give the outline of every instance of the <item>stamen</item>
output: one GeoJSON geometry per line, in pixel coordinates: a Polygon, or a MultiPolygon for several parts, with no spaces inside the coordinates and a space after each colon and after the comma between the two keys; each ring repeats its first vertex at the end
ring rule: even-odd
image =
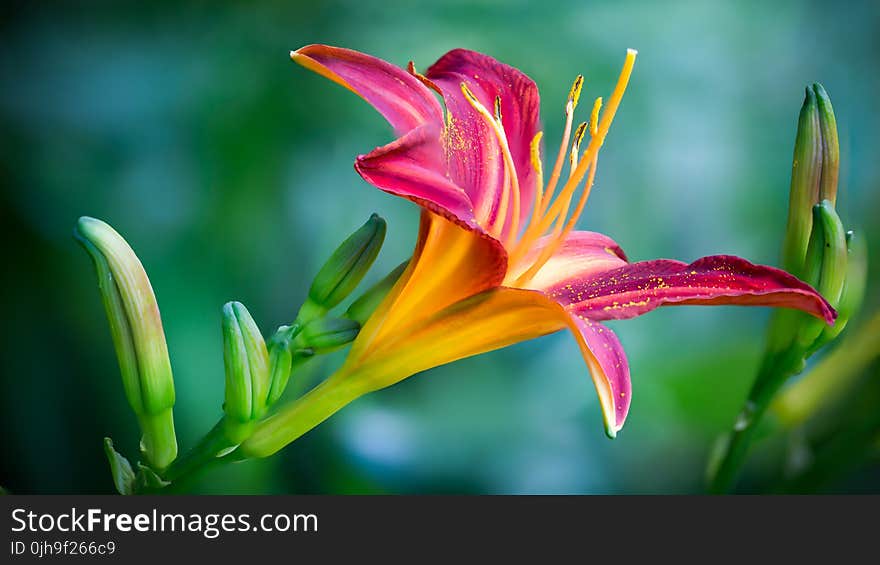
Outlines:
{"type": "Polygon", "coordinates": [[[440,88],[432,81],[422,74],[417,71],[413,61],[409,61],[407,67],[407,71],[421,82],[427,87],[433,90],[438,94],[442,96],[442,92],[440,88]]]}
{"type": "Polygon", "coordinates": [[[583,84],[584,79],[582,75],[578,75],[575,80],[571,88],[565,109],[565,114],[566,122],[562,140],[557,158],[555,163],[546,189],[546,193],[541,203],[541,208],[540,215],[545,214],[551,200],[561,173],[565,154],[568,148],[573,121],[573,114],[578,102],[583,84]]]}
{"type": "MultiPolygon", "coordinates": [[[[558,220],[546,246],[536,262],[517,278],[514,286],[522,286],[536,274],[556,251],[573,228],[585,205],[594,181],[597,166],[598,152],[604,141],[627,86],[634,64],[637,52],[629,48],[622,70],[606,110],[599,120],[599,114],[602,104],[601,97],[595,101],[591,115],[590,124],[591,138],[583,157],[578,163],[556,200],[550,205],[550,190],[542,205],[549,208],[537,222],[532,222],[511,258],[511,262],[521,259],[538,236],[546,231],[554,221],[558,220]],[[589,169],[590,173],[574,213],[567,223],[565,221],[574,191],[589,169]]],[[[568,128],[572,117],[567,114],[568,128]]]]}
{"type": "Polygon", "coordinates": [[[530,224],[535,222],[538,216],[541,201],[543,197],[543,170],[540,152],[540,143],[544,133],[540,130],[533,138],[530,144],[530,153],[531,165],[536,174],[535,185],[536,189],[535,193],[534,204],[530,224]]]}
{"type": "MultiPolygon", "coordinates": [[[[583,75],[578,75],[572,84],[565,108],[565,125],[559,150],[546,189],[539,183],[532,214],[531,219],[516,247],[509,258],[511,265],[523,257],[528,250],[531,243],[544,232],[538,229],[541,219],[546,213],[551,201],[562,170],[564,157],[568,149],[573,122],[573,114],[579,100],[584,80],[583,75]]],[[[533,147],[533,162],[535,153],[533,147]]]]}
{"type": "Polygon", "coordinates": [[[503,126],[501,110],[501,97],[496,95],[494,102],[494,113],[496,121],[503,126]]]}
{"type": "Polygon", "coordinates": [[[591,136],[596,136],[598,132],[599,113],[601,109],[603,101],[602,97],[597,97],[594,103],[593,108],[591,112],[590,123],[590,130],[591,136]]]}
{"type": "Polygon", "coordinates": [[[514,287],[524,286],[547,262],[554,255],[564,242],[576,223],[583,210],[592,187],[596,172],[598,156],[595,156],[590,165],[590,172],[585,186],[575,211],[566,223],[564,223],[570,204],[570,199],[566,202],[562,213],[558,218],[556,225],[545,246],[538,258],[514,283],[514,287]]]}
{"type": "Polygon", "coordinates": [[[575,80],[570,90],[568,98],[568,102],[572,105],[571,109],[572,113],[576,107],[578,103],[582,88],[584,79],[583,75],[578,75],[575,80]]]}
{"type": "Polygon", "coordinates": [[[570,166],[569,177],[573,174],[578,162],[579,147],[587,129],[588,124],[586,122],[582,122],[576,130],[569,159],[570,166]]]}
{"type": "Polygon", "coordinates": [[[519,230],[520,202],[520,189],[516,170],[505,133],[500,118],[500,97],[496,97],[495,104],[498,120],[483,106],[466,84],[462,82],[460,87],[466,99],[477,112],[484,118],[495,134],[500,146],[505,167],[505,173],[504,184],[497,214],[494,222],[487,229],[491,231],[496,230],[496,235],[503,235],[507,214],[508,203],[512,200],[513,206],[510,228],[508,234],[508,244],[512,245],[515,240],[519,230]]]}
{"type": "Polygon", "coordinates": [[[559,243],[561,243],[573,229],[581,214],[589,197],[594,181],[597,168],[598,158],[597,154],[592,161],[588,178],[577,205],[560,237],[559,243]]]}
{"type": "MultiPolygon", "coordinates": [[[[561,200],[571,198],[577,185],[583,178],[589,165],[603,144],[629,80],[637,53],[635,50],[629,49],[620,75],[607,107],[598,121],[598,125],[596,129],[596,134],[591,136],[590,142],[578,166],[545,217],[554,218],[562,205],[561,200]]],[[[553,220],[548,221],[542,221],[542,232],[546,230],[553,220]]]]}

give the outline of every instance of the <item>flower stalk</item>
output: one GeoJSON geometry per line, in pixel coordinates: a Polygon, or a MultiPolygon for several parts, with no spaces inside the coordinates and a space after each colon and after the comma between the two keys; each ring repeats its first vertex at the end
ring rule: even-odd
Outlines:
{"type": "Polygon", "coordinates": [[[707,472],[710,493],[726,493],[733,485],[755,437],[755,432],[777,393],[790,379],[804,370],[808,358],[839,335],[860,303],[865,284],[865,251],[860,239],[845,230],[835,209],[839,174],[839,149],[836,122],[829,97],[821,85],[815,84],[807,88],[798,123],[792,170],[787,227],[782,252],[782,262],[787,269],[814,287],[840,313],[831,327],[795,311],[774,311],[769,326],[764,357],[752,388],[731,432],[719,440],[710,459],[707,472]]]}

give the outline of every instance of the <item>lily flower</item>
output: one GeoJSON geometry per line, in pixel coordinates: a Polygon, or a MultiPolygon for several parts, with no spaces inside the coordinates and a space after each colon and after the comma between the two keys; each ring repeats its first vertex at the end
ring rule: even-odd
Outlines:
{"type": "Polygon", "coordinates": [[[392,385],[409,376],[446,363],[568,328],[577,340],[599,396],[607,434],[613,438],[624,424],[631,402],[630,369],[618,338],[602,321],[640,316],[662,305],[731,304],[795,308],[832,323],[836,315],[829,303],[807,284],[781,270],[727,255],[708,256],[689,263],[665,259],[630,263],[618,244],[606,235],[574,229],[589,196],[596,173],[598,154],[621,102],[637,55],[629,49],[616,86],[604,106],[601,98],[596,99],[588,121],[572,127],[583,84],[581,75],[575,80],[566,103],[564,136],[546,182],[542,164],[538,90],[534,82],[520,71],[483,54],[457,48],[444,55],[422,75],[410,64],[406,70],[357,51],[322,45],[309,45],[291,53],[292,60],[356,93],[384,116],[398,138],[356,159],[355,169],[367,182],[388,193],[411,200],[423,209],[415,252],[404,273],[361,330],[342,369],[296,403],[266,420],[242,449],[256,457],[276,451],[358,396],[392,385]]]}

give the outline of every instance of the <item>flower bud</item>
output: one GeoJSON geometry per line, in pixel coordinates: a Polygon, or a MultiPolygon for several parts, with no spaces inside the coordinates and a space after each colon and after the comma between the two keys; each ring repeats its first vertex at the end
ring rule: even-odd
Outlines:
{"type": "Polygon", "coordinates": [[[849,320],[859,309],[864,297],[867,279],[867,247],[864,237],[858,237],[850,230],[846,235],[847,249],[848,253],[845,278],[843,287],[837,307],[838,317],[834,325],[830,327],[825,327],[818,341],[813,347],[817,348],[835,339],[846,326],[849,320]]]}
{"type": "MultiPolygon", "coordinates": [[[[804,266],[804,280],[815,287],[818,292],[836,309],[839,303],[847,271],[847,246],[844,228],[830,201],[824,200],[813,207],[813,226],[804,266]]],[[[798,340],[801,346],[806,348],[812,345],[827,326],[822,320],[812,318],[805,319],[798,331],[798,340]]]]}
{"type": "Polygon", "coordinates": [[[317,354],[327,353],[344,346],[353,341],[357,336],[361,325],[355,321],[343,318],[319,318],[311,322],[304,327],[299,337],[303,347],[312,349],[317,354]]]}
{"type": "Polygon", "coordinates": [[[823,200],[830,201],[832,208],[836,201],[839,172],[839,146],[836,122],[830,99],[822,86],[816,83],[806,89],[806,97],[800,113],[793,160],[787,228],[783,248],[783,264],[786,270],[796,275],[801,276],[812,224],[811,207],[823,200]]]}
{"type": "Polygon", "coordinates": [[[365,224],[345,240],[335,251],[319,271],[314,280],[309,291],[309,299],[301,311],[301,322],[306,323],[337,305],[349,295],[359,283],[372,265],[380,250],[386,233],[386,222],[374,213],[365,224]]]}
{"type": "Polygon", "coordinates": [[[296,331],[296,326],[281,326],[270,339],[268,344],[270,373],[268,394],[266,402],[267,407],[272,406],[281,396],[286,388],[291,373],[293,356],[292,345],[293,335],[296,331]]]}
{"type": "Polygon", "coordinates": [[[177,448],[172,409],[175,399],[172,371],[157,301],[144,268],[127,242],[109,225],[95,218],[81,217],[76,225],[75,236],[91,256],[97,271],[99,287],[107,314],[127,399],[138,419],[142,433],[141,449],[148,462],[157,469],[163,469],[176,458],[177,448]]]}
{"type": "Polygon", "coordinates": [[[346,311],[344,316],[363,325],[376,309],[396,283],[410,262],[407,260],[393,270],[381,280],[369,289],[360,297],[352,303],[346,311]]]}
{"type": "Polygon", "coordinates": [[[818,111],[822,142],[822,167],[818,198],[822,200],[827,200],[831,202],[832,206],[836,204],[839,174],[839,142],[836,121],[830,99],[822,84],[814,83],[812,87],[817,99],[818,111]]]}
{"type": "Polygon", "coordinates": [[[222,323],[226,385],[224,408],[229,425],[228,430],[233,441],[240,441],[242,435],[246,435],[245,426],[262,416],[266,408],[266,400],[269,389],[269,357],[265,342],[255,322],[244,305],[238,302],[228,302],[222,308],[222,323]]]}
{"type": "Polygon", "coordinates": [[[808,86],[799,117],[794,152],[791,179],[787,227],[783,247],[783,265],[786,270],[796,275],[801,275],[812,224],[812,207],[818,200],[822,163],[822,138],[818,106],[815,91],[808,86]]]}

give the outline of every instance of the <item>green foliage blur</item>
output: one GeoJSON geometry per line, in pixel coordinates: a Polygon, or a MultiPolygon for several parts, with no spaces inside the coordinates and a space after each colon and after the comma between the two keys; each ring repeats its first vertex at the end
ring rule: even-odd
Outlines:
{"type": "MultiPolygon", "coordinates": [[[[628,47],[640,50],[633,79],[601,156],[596,188],[579,226],[611,234],[634,260],[730,253],[777,265],[785,221],[795,127],[805,85],[820,80],[831,94],[840,130],[842,164],[839,209],[847,224],[863,228],[873,257],[880,248],[880,136],[880,34],[880,6],[875,2],[699,2],[464,0],[443,3],[296,0],[268,2],[150,2],[6,3],[0,27],[0,210],[5,266],[2,281],[2,376],[0,380],[0,485],[16,493],[113,493],[101,438],[111,436],[120,452],[136,459],[138,427],[127,406],[91,262],[70,234],[79,215],[107,220],[131,243],[151,277],[162,313],[177,386],[176,423],[183,452],[220,417],[224,382],[219,308],[228,300],[242,300],[266,334],[293,318],[318,267],[339,242],[376,210],[389,220],[388,238],[368,283],[377,280],[411,254],[418,218],[415,206],[370,188],[351,168],[354,157],[392,139],[385,121],[356,96],[290,62],[287,51],[318,42],[350,47],[423,70],[448,49],[461,46],[484,51],[527,72],[540,86],[548,149],[560,138],[564,100],[574,75],[585,74],[585,99],[609,93],[628,47]]],[[[184,488],[209,493],[700,493],[712,439],[731,427],[760,359],[768,312],[760,308],[663,308],[637,320],[613,324],[629,354],[635,390],[630,419],[616,440],[605,439],[596,395],[573,339],[562,333],[439,368],[358,401],[273,458],[207,470],[184,488]]],[[[877,492],[880,488],[880,441],[872,452],[834,459],[820,480],[796,484],[799,492],[877,492]]],[[[780,466],[779,450],[758,449],[746,475],[746,487],[759,492],[774,489],[763,477],[780,466]]],[[[340,360],[338,355],[306,367],[291,386],[305,389],[340,360]]],[[[872,261],[865,312],[846,331],[876,308],[880,260],[872,261]]],[[[868,383],[878,399],[876,363],[868,383]]]]}

